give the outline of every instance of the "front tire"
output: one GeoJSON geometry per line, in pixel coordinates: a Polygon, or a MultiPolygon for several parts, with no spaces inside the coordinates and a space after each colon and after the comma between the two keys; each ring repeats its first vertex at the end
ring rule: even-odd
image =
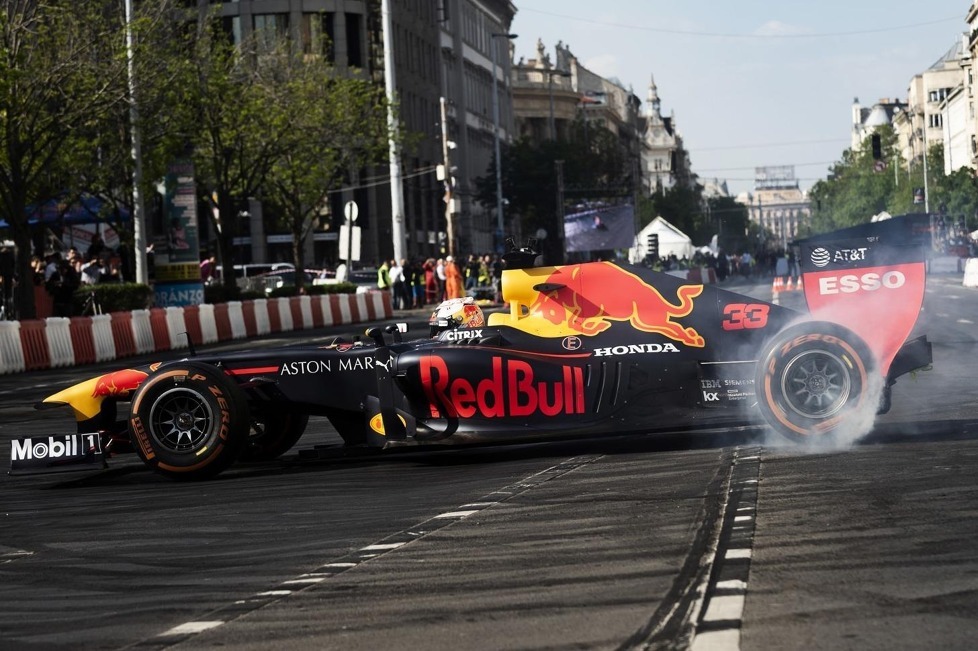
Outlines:
{"type": "Polygon", "coordinates": [[[139,388],[131,404],[129,428],[133,444],[142,460],[157,472],[175,479],[195,480],[213,477],[231,465],[238,457],[246,441],[249,429],[249,418],[246,398],[235,382],[219,370],[209,365],[189,362],[168,367],[147,379],[139,388]]]}
{"type": "MultiPolygon", "coordinates": [[[[841,326],[823,322],[811,322],[790,327],[780,333],[764,347],[758,360],[755,384],[759,408],[766,421],[780,434],[795,441],[810,442],[817,438],[829,437],[843,427],[852,424],[856,415],[863,412],[867,402],[872,359],[871,353],[859,337],[841,326]]],[[[869,413],[876,414],[876,404],[869,413]]]]}

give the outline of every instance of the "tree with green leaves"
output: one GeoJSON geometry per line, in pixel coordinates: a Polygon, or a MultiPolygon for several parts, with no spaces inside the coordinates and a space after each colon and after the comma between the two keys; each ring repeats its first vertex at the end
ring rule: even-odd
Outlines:
{"type": "Polygon", "coordinates": [[[0,12],[0,211],[8,223],[17,249],[17,273],[19,281],[15,290],[15,302],[20,318],[33,318],[36,313],[31,257],[37,244],[29,221],[28,208],[59,196],[70,183],[79,161],[89,154],[88,134],[101,119],[127,102],[123,36],[114,13],[116,3],[56,2],[41,3],[30,0],[10,0],[0,12]]]}
{"type": "MultiPolygon", "coordinates": [[[[134,83],[138,122],[135,126],[140,138],[143,185],[140,189],[144,198],[154,196],[156,183],[166,174],[168,164],[185,153],[188,137],[195,127],[194,102],[187,99],[195,85],[194,69],[185,53],[193,47],[193,30],[186,30],[186,24],[173,18],[177,0],[144,0],[135,5],[131,25],[134,47],[134,83]]],[[[73,162],[74,173],[68,180],[73,195],[85,192],[96,195],[104,201],[103,218],[108,220],[128,247],[133,243],[132,219],[121,219],[122,214],[135,215],[133,192],[134,173],[132,112],[128,103],[120,103],[105,114],[102,119],[87,126],[79,136],[83,144],[73,162]]],[[[123,38],[124,16],[119,14],[119,39],[123,38]]]]}
{"type": "Polygon", "coordinates": [[[196,84],[188,99],[197,118],[197,128],[190,136],[191,152],[197,180],[212,208],[207,213],[213,227],[225,286],[234,287],[235,281],[233,270],[233,241],[239,232],[240,206],[251,197],[259,197],[269,171],[287,152],[296,117],[294,106],[287,104],[286,74],[291,55],[285,42],[270,50],[258,38],[236,45],[222,32],[219,20],[212,17],[202,23],[195,46],[192,50],[196,84]]]}
{"type": "Polygon", "coordinates": [[[882,157],[878,161],[872,156],[871,136],[866,139],[858,151],[848,150],[843,152],[842,160],[834,164],[827,179],[816,183],[810,191],[814,232],[824,232],[867,222],[875,215],[885,211],[893,215],[925,211],[925,204],[914,203],[914,190],[927,188],[929,193],[928,206],[933,213],[945,211],[948,215],[964,217],[971,228],[975,228],[975,216],[978,209],[978,187],[973,168],[962,168],[949,175],[944,174],[943,144],[938,143],[927,147],[927,178],[925,183],[923,161],[915,161],[894,171],[893,166],[899,159],[896,150],[896,135],[891,127],[883,126],[876,132],[880,137],[882,157]]]}
{"type": "MultiPolygon", "coordinates": [[[[304,269],[304,242],[325,211],[330,193],[340,189],[349,172],[386,161],[390,135],[387,122],[387,102],[383,87],[368,80],[341,75],[321,59],[293,58],[287,73],[289,77],[282,94],[283,108],[293,116],[288,145],[273,162],[263,185],[264,197],[281,210],[281,218],[292,235],[293,261],[297,270],[304,269]]],[[[296,273],[296,286],[301,287],[304,274],[296,273]]]]}
{"type": "MultiPolygon", "coordinates": [[[[559,233],[563,226],[558,221],[558,161],[563,175],[563,197],[565,204],[618,197],[632,197],[634,191],[630,157],[618,137],[605,128],[592,124],[585,129],[583,122],[577,121],[566,140],[548,140],[538,143],[524,138],[504,148],[502,154],[502,179],[506,198],[509,204],[507,217],[520,220],[522,233],[534,233],[541,228],[552,234],[559,233]]],[[[495,166],[491,164],[485,176],[476,179],[476,197],[485,205],[496,205],[495,166]]],[[[558,237],[550,237],[544,242],[546,258],[550,260],[561,260],[564,252],[557,250],[558,237]]]]}

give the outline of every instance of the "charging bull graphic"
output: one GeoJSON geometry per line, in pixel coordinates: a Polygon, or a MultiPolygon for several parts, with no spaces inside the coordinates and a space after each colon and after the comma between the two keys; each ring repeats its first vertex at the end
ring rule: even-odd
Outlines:
{"type": "Polygon", "coordinates": [[[544,282],[533,286],[539,292],[536,300],[528,307],[529,313],[541,316],[555,326],[552,331],[548,328],[545,336],[595,335],[608,329],[613,321],[627,321],[637,330],[659,334],[692,347],[704,347],[704,339],[694,328],[681,326],[676,319],[689,315],[694,307],[693,299],[702,293],[703,285],[683,285],[677,289],[677,303],[670,302],[656,289],[634,274],[610,262],[587,265],[586,274],[582,265],[559,266],[544,282]]]}

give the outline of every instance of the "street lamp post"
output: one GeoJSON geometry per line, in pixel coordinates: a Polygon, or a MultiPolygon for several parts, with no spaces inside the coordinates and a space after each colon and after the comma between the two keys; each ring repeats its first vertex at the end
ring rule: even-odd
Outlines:
{"type": "Polygon", "coordinates": [[[548,76],[549,111],[549,126],[550,138],[553,140],[557,140],[556,133],[554,107],[553,82],[554,74],[566,78],[571,76],[571,73],[553,69],[545,71],[548,76]]]}
{"type": "Polygon", "coordinates": [[[492,67],[492,99],[494,134],[494,145],[496,188],[497,220],[497,246],[501,248],[504,231],[504,222],[500,146],[499,123],[499,107],[496,52],[496,38],[515,39],[518,35],[510,33],[492,33],[490,43],[492,67]]]}
{"type": "Polygon", "coordinates": [[[923,161],[924,183],[924,199],[925,213],[929,213],[929,198],[928,175],[928,154],[927,131],[926,114],[924,114],[922,124],[923,146],[923,161]]]}

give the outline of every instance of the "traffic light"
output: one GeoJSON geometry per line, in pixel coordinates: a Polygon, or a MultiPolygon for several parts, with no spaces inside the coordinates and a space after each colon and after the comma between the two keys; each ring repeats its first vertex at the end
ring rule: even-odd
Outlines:
{"type": "Polygon", "coordinates": [[[872,155],[874,160],[881,160],[882,158],[881,138],[879,134],[874,133],[871,137],[872,149],[872,155]]]}
{"type": "Polygon", "coordinates": [[[653,233],[647,236],[647,256],[657,258],[659,254],[659,241],[658,234],[653,233]]]}

